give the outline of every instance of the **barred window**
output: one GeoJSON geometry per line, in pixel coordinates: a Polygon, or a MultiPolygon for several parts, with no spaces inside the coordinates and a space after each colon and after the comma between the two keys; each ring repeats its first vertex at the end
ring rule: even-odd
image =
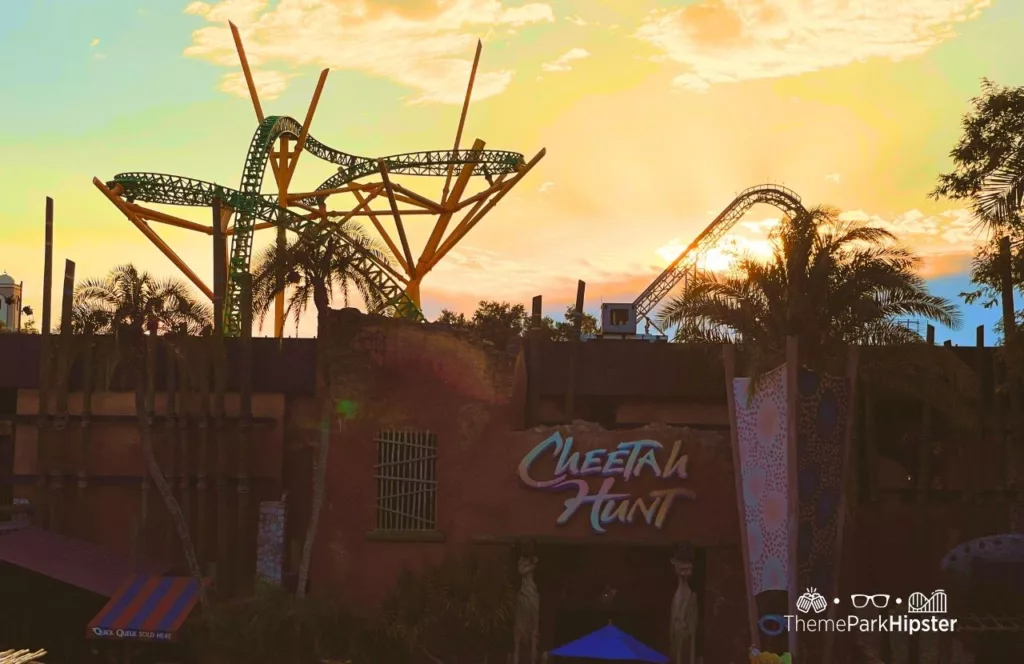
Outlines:
{"type": "Polygon", "coordinates": [[[375,473],[377,501],[376,529],[384,531],[432,531],[437,529],[436,495],[437,491],[437,443],[435,434],[423,431],[405,431],[389,430],[380,432],[376,438],[377,458],[375,473]]]}

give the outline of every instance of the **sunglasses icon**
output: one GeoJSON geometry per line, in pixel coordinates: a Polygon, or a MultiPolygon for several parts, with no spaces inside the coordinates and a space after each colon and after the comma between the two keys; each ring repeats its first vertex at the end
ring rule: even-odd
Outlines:
{"type": "Polygon", "coordinates": [[[861,609],[865,608],[870,604],[876,608],[882,609],[887,607],[891,596],[887,594],[877,594],[873,595],[861,594],[852,594],[850,597],[854,608],[861,609]]]}

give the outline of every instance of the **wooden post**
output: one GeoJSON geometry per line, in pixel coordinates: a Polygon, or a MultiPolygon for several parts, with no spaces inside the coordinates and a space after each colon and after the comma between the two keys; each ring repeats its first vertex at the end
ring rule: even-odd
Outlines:
{"type": "Polygon", "coordinates": [[[209,337],[197,340],[197,347],[202,351],[199,358],[200,372],[200,399],[199,440],[197,454],[197,549],[201,567],[205,564],[209,568],[211,556],[209,549],[209,514],[210,510],[208,489],[211,410],[211,398],[210,381],[214,361],[209,337]]]}
{"type": "Polygon", "coordinates": [[[1014,295],[1012,261],[1012,251],[1009,237],[1002,237],[999,244],[1001,289],[1001,309],[1004,332],[1005,342],[1008,346],[1016,330],[1014,306],[1014,295]]]}
{"type": "MultiPolygon", "coordinates": [[[[162,344],[165,367],[165,383],[164,387],[165,407],[164,433],[161,446],[165,451],[167,466],[165,477],[169,487],[176,502],[181,506],[181,493],[179,489],[179,463],[177,427],[178,421],[177,369],[174,349],[168,344],[162,344]]],[[[174,547],[174,543],[177,538],[176,534],[168,527],[165,531],[165,551],[171,551],[174,547]]]]}
{"type": "Polygon", "coordinates": [[[143,415],[140,419],[140,456],[142,460],[141,493],[141,507],[138,536],[139,544],[136,550],[140,560],[146,558],[148,551],[148,516],[151,504],[151,482],[150,471],[143,445],[147,444],[153,449],[154,459],[158,458],[153,443],[153,429],[155,405],[156,371],[157,325],[156,320],[147,322],[147,333],[144,339],[145,362],[142,407],[143,415]]]}
{"type": "MultiPolygon", "coordinates": [[[[977,354],[975,367],[980,385],[978,409],[978,443],[981,450],[987,450],[988,438],[988,413],[990,402],[984,378],[986,364],[985,329],[984,324],[976,327],[976,350],[977,354]]],[[[979,487],[978,466],[974,458],[973,450],[967,448],[963,457],[966,473],[963,497],[965,502],[974,502],[977,498],[977,491],[979,487]]]]}
{"type": "Polygon", "coordinates": [[[867,464],[868,498],[872,503],[878,500],[878,462],[876,402],[872,386],[866,380],[863,386],[864,420],[864,440],[867,464]]]}
{"type": "Polygon", "coordinates": [[[921,643],[920,634],[916,632],[907,636],[907,655],[906,660],[907,664],[921,664],[921,643]]]}
{"type": "MultiPolygon", "coordinates": [[[[882,633],[880,637],[879,657],[883,664],[894,664],[894,659],[892,645],[892,638],[890,634],[882,633]]],[[[881,611],[883,620],[889,621],[893,611],[892,606],[888,606],[881,611]]]]}
{"type": "Polygon", "coordinates": [[[541,381],[542,363],[541,359],[542,343],[542,295],[533,297],[531,322],[527,340],[528,361],[527,370],[527,426],[532,427],[540,424],[541,414],[541,381]]]}
{"type": "MultiPolygon", "coordinates": [[[[931,478],[932,420],[932,410],[929,404],[921,402],[921,424],[918,445],[918,467],[916,493],[917,502],[923,504],[927,499],[931,478]]],[[[935,344],[935,327],[929,324],[926,330],[926,341],[930,346],[935,344]]]]}
{"type": "Polygon", "coordinates": [[[214,431],[214,449],[217,486],[215,528],[216,540],[217,588],[226,596],[230,591],[229,564],[227,558],[228,539],[229,534],[227,522],[229,481],[228,470],[228,453],[226,449],[225,420],[226,374],[226,355],[222,328],[212,336],[214,368],[214,397],[213,401],[214,431]]]}
{"type": "MultiPolygon", "coordinates": [[[[1004,461],[1008,453],[1006,448],[1010,445],[1009,420],[1006,395],[1001,393],[1000,387],[1005,383],[1006,379],[1005,365],[998,353],[993,353],[990,359],[993,376],[992,404],[994,427],[996,442],[1004,461]]],[[[1005,493],[1007,474],[1004,462],[1001,468],[994,475],[997,479],[997,500],[1005,500],[1005,493]]]]}
{"type": "Polygon", "coordinates": [[[83,383],[82,388],[83,396],[80,429],[79,456],[77,478],[77,487],[82,490],[88,486],[89,457],[91,448],[92,429],[91,425],[92,409],[92,404],[95,388],[96,378],[94,365],[96,356],[96,339],[92,329],[88,327],[85,331],[83,343],[83,383]]]}
{"type": "MultiPolygon", "coordinates": [[[[189,429],[191,405],[194,400],[192,390],[192,379],[185,364],[181,364],[178,382],[178,417],[175,444],[178,449],[177,455],[180,472],[179,481],[182,513],[189,528],[190,537],[194,542],[199,537],[193,525],[194,521],[191,510],[192,502],[192,480],[193,472],[190,451],[190,442],[191,438],[189,429]]],[[[181,341],[183,349],[192,356],[191,352],[196,346],[196,339],[185,338],[181,341]]],[[[202,570],[202,561],[197,543],[197,556],[202,570]]],[[[177,358],[172,355],[170,361],[177,363],[177,358]]]]}
{"type": "Polygon", "coordinates": [[[242,298],[241,308],[240,381],[240,413],[237,450],[238,462],[236,548],[235,562],[233,566],[236,571],[235,582],[240,595],[245,595],[248,591],[248,580],[253,577],[249,572],[247,553],[247,545],[250,540],[248,527],[250,522],[249,508],[250,486],[249,471],[250,457],[253,451],[251,443],[252,425],[252,294],[252,275],[247,273],[242,276],[241,290],[242,298]]]}
{"type": "Polygon", "coordinates": [[[47,196],[45,211],[45,235],[44,258],[43,291],[41,333],[44,337],[49,335],[51,327],[52,293],[53,247],[54,219],[54,200],[47,196]]]}
{"type": "MultiPolygon", "coordinates": [[[[1005,485],[1007,489],[1017,491],[1017,469],[1018,447],[1024,434],[1024,415],[1021,411],[1024,406],[1021,396],[1019,373],[1008,366],[1004,372],[1009,394],[1009,433],[1005,447],[1005,485]]],[[[1015,361],[1018,344],[1014,305],[1013,258],[1009,236],[1004,236],[999,243],[1000,263],[1002,319],[1004,334],[1004,345],[1009,362],[1015,361]]],[[[1017,515],[1019,500],[1012,498],[1010,504],[1010,516],[1011,528],[1015,533],[1023,524],[1018,523],[1017,515]]]]}
{"type": "Polygon", "coordinates": [[[222,229],[221,209],[222,205],[220,199],[215,197],[212,204],[213,240],[213,287],[214,291],[213,308],[214,319],[213,323],[215,332],[222,332],[225,321],[225,313],[224,309],[226,285],[226,239],[222,229]]]}
{"type": "MultiPolygon", "coordinates": [[[[68,400],[71,346],[73,341],[71,320],[74,293],[75,263],[66,259],[62,296],[60,334],[56,372],[56,413],[52,423],[55,444],[60,436],[60,443],[64,443],[69,416],[68,409],[68,400]]],[[[60,530],[59,515],[62,508],[63,475],[67,445],[59,444],[59,454],[51,454],[57,450],[51,448],[50,471],[49,526],[52,530],[60,530]]]]}
{"type": "Polygon", "coordinates": [[[730,422],[730,434],[735,485],[741,532],[741,548],[743,560],[748,624],[751,645],[760,648],[761,642],[761,634],[758,623],[758,613],[753,588],[753,581],[750,571],[750,560],[749,543],[746,531],[743,483],[741,473],[734,384],[736,369],[736,359],[735,346],[731,344],[723,345],[723,361],[726,384],[727,403],[730,422]]]}
{"type": "Polygon", "coordinates": [[[54,212],[54,200],[47,196],[45,211],[45,230],[44,263],[40,349],[40,374],[38,398],[37,439],[37,486],[36,499],[39,518],[45,528],[48,511],[44,507],[47,498],[45,489],[49,478],[49,402],[51,378],[51,360],[52,346],[51,331],[52,291],[54,212]]]}
{"type": "MultiPolygon", "coordinates": [[[[856,412],[856,407],[859,349],[858,345],[849,345],[847,349],[846,377],[850,387],[849,401],[851,410],[848,414],[844,436],[840,483],[840,495],[839,499],[834,556],[835,574],[835,587],[828,589],[830,596],[839,597],[839,582],[843,565],[843,556],[847,518],[851,509],[855,509],[856,502],[850,500],[851,476],[853,453],[852,439],[856,412]]],[[[835,641],[835,631],[826,631],[825,636],[823,658],[823,662],[832,662],[832,652],[835,641]]],[[[833,618],[836,606],[830,604],[828,616],[833,618]]]]}
{"type": "Polygon", "coordinates": [[[937,638],[937,653],[936,664],[951,664],[952,660],[952,653],[954,646],[955,638],[953,633],[940,633],[937,638]]]}
{"type": "MultiPolygon", "coordinates": [[[[924,545],[929,527],[929,516],[926,510],[931,480],[931,462],[933,437],[932,418],[933,414],[930,404],[922,402],[920,434],[918,440],[918,468],[916,492],[917,514],[913,544],[919,558],[924,559],[924,545]]],[[[915,633],[908,636],[907,643],[907,664],[920,664],[920,635],[915,633]]],[[[935,327],[929,324],[926,329],[926,342],[930,345],[935,345],[935,327]]]]}
{"type": "Polygon", "coordinates": [[[567,386],[565,398],[565,414],[567,422],[572,422],[575,418],[575,407],[576,385],[580,347],[586,284],[583,280],[579,280],[572,323],[572,331],[569,350],[569,362],[567,380],[567,386]]]}

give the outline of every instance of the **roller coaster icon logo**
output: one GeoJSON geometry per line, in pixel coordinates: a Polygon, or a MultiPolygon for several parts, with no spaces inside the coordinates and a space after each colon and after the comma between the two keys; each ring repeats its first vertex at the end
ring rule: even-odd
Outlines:
{"type": "Polygon", "coordinates": [[[921,592],[915,592],[910,595],[907,602],[908,606],[907,611],[912,614],[933,614],[946,613],[947,609],[947,596],[944,590],[934,590],[930,597],[921,592]]]}

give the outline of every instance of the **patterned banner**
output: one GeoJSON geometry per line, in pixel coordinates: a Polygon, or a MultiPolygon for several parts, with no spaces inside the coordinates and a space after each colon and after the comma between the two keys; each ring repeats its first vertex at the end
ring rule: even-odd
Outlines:
{"type": "Polygon", "coordinates": [[[733,378],[737,448],[736,468],[740,475],[742,489],[741,504],[744,534],[747,539],[752,590],[754,597],[767,590],[789,591],[789,508],[788,435],[786,369],[784,365],[761,377],[755,389],[751,394],[750,378],[733,378]]]}
{"type": "Polygon", "coordinates": [[[802,368],[798,376],[797,425],[798,507],[799,518],[798,541],[798,586],[802,589],[812,587],[829,598],[835,595],[839,560],[836,544],[839,537],[839,516],[843,503],[843,461],[847,455],[847,435],[851,406],[851,385],[847,378],[819,374],[802,368]]]}
{"type": "Polygon", "coordinates": [[[258,532],[256,573],[258,578],[265,582],[278,585],[282,582],[285,546],[286,504],[282,501],[265,501],[260,503],[258,532]]]}

